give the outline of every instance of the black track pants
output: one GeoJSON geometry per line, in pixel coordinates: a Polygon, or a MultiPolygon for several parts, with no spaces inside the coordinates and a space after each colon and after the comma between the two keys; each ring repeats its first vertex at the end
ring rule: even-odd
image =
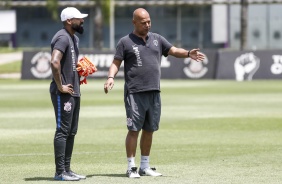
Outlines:
{"type": "Polygon", "coordinates": [[[51,99],[54,107],[56,119],[56,130],[54,138],[54,150],[55,158],[56,172],[59,174],[66,170],[66,171],[70,170],[70,165],[71,159],[74,143],[74,139],[77,132],[78,126],[79,115],[80,107],[80,97],[74,97],[68,94],[60,94],[62,95],[51,94],[51,99]]]}

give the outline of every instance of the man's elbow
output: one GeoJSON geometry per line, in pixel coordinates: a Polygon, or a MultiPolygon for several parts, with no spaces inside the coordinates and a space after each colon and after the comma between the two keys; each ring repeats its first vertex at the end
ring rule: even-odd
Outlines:
{"type": "Polygon", "coordinates": [[[50,65],[52,70],[55,70],[60,68],[60,66],[59,62],[55,60],[51,60],[51,61],[50,65]]]}

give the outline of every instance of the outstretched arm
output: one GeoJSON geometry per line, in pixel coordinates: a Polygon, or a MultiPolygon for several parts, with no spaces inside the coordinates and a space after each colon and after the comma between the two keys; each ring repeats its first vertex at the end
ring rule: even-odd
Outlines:
{"type": "Polygon", "coordinates": [[[122,61],[115,59],[114,59],[109,69],[108,78],[105,84],[104,85],[104,92],[107,94],[110,88],[110,90],[113,88],[114,84],[114,78],[117,73],[118,72],[122,61]]]}
{"type": "Polygon", "coordinates": [[[182,48],[179,48],[172,46],[168,53],[168,54],[178,58],[185,58],[189,57],[197,61],[203,61],[205,57],[204,56],[201,52],[199,52],[200,49],[199,48],[190,50],[191,51],[186,50],[182,48]]]}

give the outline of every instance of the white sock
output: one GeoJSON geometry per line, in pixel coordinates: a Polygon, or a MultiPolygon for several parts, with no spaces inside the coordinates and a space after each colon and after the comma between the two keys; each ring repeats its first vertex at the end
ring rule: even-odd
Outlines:
{"type": "Polygon", "coordinates": [[[149,156],[142,156],[141,154],[140,168],[143,169],[151,167],[149,165],[149,156]]]}
{"type": "Polygon", "coordinates": [[[127,157],[128,165],[128,170],[131,170],[132,167],[135,167],[135,157],[127,157]]]}

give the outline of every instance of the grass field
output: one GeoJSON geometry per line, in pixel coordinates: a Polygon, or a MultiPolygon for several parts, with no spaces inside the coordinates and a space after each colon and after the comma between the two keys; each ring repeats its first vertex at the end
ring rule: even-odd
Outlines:
{"type": "Polygon", "coordinates": [[[22,61],[15,61],[15,62],[4,64],[1,65],[0,70],[0,74],[14,73],[18,72],[19,74],[21,70],[21,67],[22,61]]]}
{"type": "MultiPolygon", "coordinates": [[[[72,163],[72,169],[77,172],[88,175],[87,179],[78,183],[94,184],[125,184],[129,183],[184,184],[204,184],[209,183],[214,184],[229,183],[236,184],[266,184],[282,183],[282,81],[260,81],[246,82],[224,81],[177,81],[162,80],[162,115],[160,129],[155,135],[150,159],[152,165],[165,176],[156,178],[148,177],[133,180],[124,177],[127,166],[125,155],[124,141],[126,134],[125,112],[123,104],[123,81],[117,81],[113,90],[107,96],[103,92],[103,86],[104,80],[89,80],[87,85],[81,87],[82,95],[79,131],[76,138],[72,163]]],[[[55,128],[55,120],[48,90],[50,81],[40,81],[0,80],[0,184],[23,183],[52,183],[54,172],[53,139],[55,128]]],[[[138,149],[136,161],[139,167],[140,153],[138,149]]]]}

